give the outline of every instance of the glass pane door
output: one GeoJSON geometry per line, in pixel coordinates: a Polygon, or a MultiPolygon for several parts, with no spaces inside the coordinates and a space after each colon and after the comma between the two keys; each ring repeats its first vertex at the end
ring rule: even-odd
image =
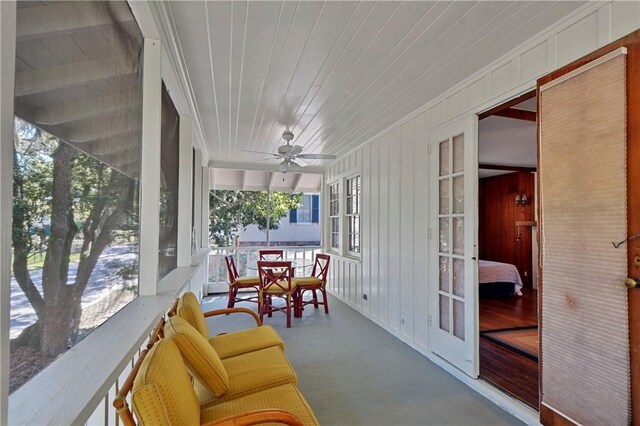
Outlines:
{"type": "Polygon", "coordinates": [[[430,347],[432,351],[473,377],[477,377],[477,339],[476,260],[475,256],[477,235],[477,142],[476,138],[477,120],[474,116],[439,129],[432,133],[430,140],[430,186],[432,193],[430,215],[430,277],[429,282],[430,304],[430,347]]]}

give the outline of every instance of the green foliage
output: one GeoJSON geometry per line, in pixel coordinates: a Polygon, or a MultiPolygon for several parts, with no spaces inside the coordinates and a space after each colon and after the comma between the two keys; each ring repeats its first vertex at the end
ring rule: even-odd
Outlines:
{"type": "MultiPolygon", "coordinates": [[[[217,190],[210,193],[210,237],[216,246],[224,246],[234,233],[253,224],[257,225],[258,229],[265,231],[267,227],[267,191],[249,191],[217,190]]],[[[290,209],[299,207],[301,200],[301,194],[291,194],[284,192],[272,192],[270,196],[269,223],[269,229],[274,230],[278,229],[280,219],[287,215],[290,209]]]]}

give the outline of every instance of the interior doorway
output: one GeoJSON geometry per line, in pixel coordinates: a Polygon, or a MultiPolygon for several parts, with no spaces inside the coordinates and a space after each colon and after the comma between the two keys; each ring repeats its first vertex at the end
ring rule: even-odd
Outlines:
{"type": "Polygon", "coordinates": [[[536,205],[537,139],[536,134],[537,100],[533,91],[479,115],[478,131],[478,160],[479,164],[478,201],[478,244],[479,262],[478,273],[479,291],[479,369],[480,377],[535,409],[539,409],[538,354],[539,342],[538,319],[537,264],[537,230],[536,205]]]}

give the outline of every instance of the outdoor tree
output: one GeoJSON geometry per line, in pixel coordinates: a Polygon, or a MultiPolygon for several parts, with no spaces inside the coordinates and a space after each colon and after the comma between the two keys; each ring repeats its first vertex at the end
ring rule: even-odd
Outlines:
{"type": "Polygon", "coordinates": [[[30,346],[49,356],[56,356],[65,351],[77,339],[82,311],[81,299],[100,256],[112,239],[113,232],[134,207],[135,181],[21,120],[16,120],[14,147],[13,220],[12,238],[14,255],[12,264],[14,277],[36,313],[37,321],[11,341],[12,350],[22,346],[30,346]],[[34,279],[27,260],[36,252],[44,252],[44,263],[39,280],[34,279]],[[73,240],[81,242],[75,275],[70,275],[73,240]]]}
{"type": "Polygon", "coordinates": [[[278,230],[280,219],[287,215],[289,210],[300,206],[301,194],[292,194],[284,192],[272,192],[269,196],[269,214],[267,215],[267,192],[263,191],[218,190],[210,192],[210,238],[219,246],[225,245],[235,232],[255,223],[260,231],[267,231],[267,216],[269,219],[269,230],[278,230]]]}

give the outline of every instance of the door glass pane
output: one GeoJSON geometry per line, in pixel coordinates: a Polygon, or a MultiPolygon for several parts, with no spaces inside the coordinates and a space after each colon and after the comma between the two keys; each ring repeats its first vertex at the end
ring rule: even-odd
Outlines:
{"type": "Polygon", "coordinates": [[[459,217],[457,218],[453,218],[453,253],[459,255],[464,255],[464,218],[459,217]]]}
{"type": "Polygon", "coordinates": [[[453,293],[457,296],[464,297],[464,259],[453,259],[453,293]]]}
{"type": "Polygon", "coordinates": [[[440,161],[439,172],[439,176],[444,176],[450,174],[449,167],[449,141],[445,141],[440,143],[439,148],[440,148],[439,153],[440,161]]]}
{"type": "Polygon", "coordinates": [[[449,253],[449,218],[443,218],[439,219],[439,228],[439,242],[440,240],[439,248],[440,252],[445,253],[449,253]]]}
{"type": "Polygon", "coordinates": [[[439,264],[440,271],[439,286],[440,290],[445,292],[449,292],[449,257],[441,256],[439,258],[439,264]]]}
{"type": "Polygon", "coordinates": [[[439,327],[443,330],[449,332],[450,328],[449,311],[450,313],[449,304],[450,298],[442,295],[439,295],[439,327]]]}
{"type": "Polygon", "coordinates": [[[465,336],[464,315],[464,302],[459,301],[454,299],[453,302],[453,318],[454,322],[453,329],[453,334],[457,337],[463,340],[465,336]]]}
{"type": "Polygon", "coordinates": [[[439,181],[439,214],[447,214],[450,212],[449,207],[449,177],[439,181]]]}
{"type": "Polygon", "coordinates": [[[452,209],[454,214],[459,213],[464,213],[464,176],[458,176],[453,179],[453,204],[452,209]]]}
{"type": "Polygon", "coordinates": [[[464,135],[460,135],[453,138],[453,173],[456,173],[464,171],[464,135]]]}

